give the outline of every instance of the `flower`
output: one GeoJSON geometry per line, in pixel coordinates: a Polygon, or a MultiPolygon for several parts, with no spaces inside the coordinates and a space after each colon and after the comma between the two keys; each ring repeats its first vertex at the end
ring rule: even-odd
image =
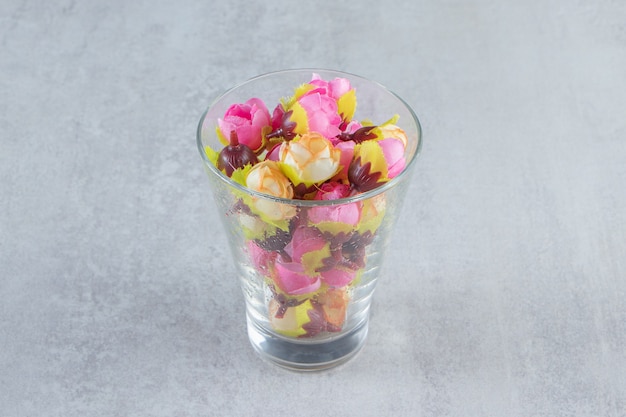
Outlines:
{"type": "Polygon", "coordinates": [[[321,278],[323,282],[332,287],[338,288],[343,287],[347,285],[354,280],[357,272],[353,269],[345,267],[338,266],[330,270],[321,273],[321,278]]]}
{"type": "Polygon", "coordinates": [[[350,187],[349,185],[337,182],[330,182],[322,185],[317,192],[314,197],[315,200],[335,200],[348,197],[350,194],[350,187]]]}
{"type": "Polygon", "coordinates": [[[344,78],[340,78],[338,77],[330,81],[326,81],[321,78],[316,72],[312,76],[312,80],[308,83],[318,88],[324,89],[326,94],[336,100],[338,100],[346,94],[355,90],[351,88],[350,80],[344,78]]]}
{"type": "Polygon", "coordinates": [[[408,139],[404,130],[400,128],[396,125],[392,123],[382,124],[384,125],[379,126],[380,131],[380,135],[384,138],[394,138],[400,140],[402,143],[405,149],[408,143],[408,139]]]}
{"type": "Polygon", "coordinates": [[[355,89],[351,87],[351,83],[348,79],[338,77],[330,81],[323,80],[319,75],[314,73],[309,84],[316,86],[318,88],[323,88],[326,94],[336,100],[339,114],[344,122],[350,122],[356,109],[356,94],[355,89]]]}
{"type": "Polygon", "coordinates": [[[239,186],[231,187],[236,201],[228,212],[232,221],[237,221],[248,268],[253,269],[262,283],[269,321],[274,331],[288,337],[313,337],[323,332],[336,332],[342,329],[354,288],[357,292],[369,256],[377,253],[370,247],[384,226],[387,205],[385,192],[362,199],[350,197],[375,189],[398,175],[406,167],[405,152],[408,142],[407,134],[397,125],[398,115],[379,125],[367,119],[355,119],[356,93],[349,80],[344,78],[325,80],[314,73],[310,81],[297,87],[290,98],[281,99],[271,115],[261,98],[252,98],[245,102],[231,105],[215,127],[218,139],[225,145],[220,153],[205,145],[206,156],[229,180],[250,190],[245,193],[239,186]],[[314,199],[319,201],[299,204],[291,199],[314,199]]]}
{"type": "MultiPolygon", "coordinates": [[[[308,213],[308,219],[311,225],[317,227],[321,232],[334,234],[347,233],[353,230],[360,222],[362,202],[353,202],[327,206],[317,206],[309,208],[308,213]]],[[[347,197],[351,194],[350,186],[342,183],[330,182],[322,185],[314,198],[317,200],[334,200],[347,197]]]]}
{"type": "Polygon", "coordinates": [[[388,177],[393,178],[397,175],[404,169],[405,165],[404,151],[408,143],[408,139],[405,132],[393,123],[389,123],[379,127],[379,134],[382,139],[378,141],[383,151],[388,168],[388,177]]]}
{"type": "Polygon", "coordinates": [[[268,110],[263,101],[257,98],[252,98],[241,104],[234,104],[227,109],[223,119],[218,119],[218,133],[222,135],[222,142],[228,143],[227,138],[231,138],[231,132],[235,131],[239,142],[251,148],[254,152],[258,153],[263,149],[264,143],[264,134],[271,129],[271,118],[268,110]]]}
{"type": "Polygon", "coordinates": [[[319,133],[312,132],[303,135],[291,141],[283,143],[279,151],[280,167],[284,174],[291,180],[294,185],[298,185],[302,183],[308,186],[325,181],[335,175],[340,167],[341,151],[333,147],[332,143],[319,133]]]}
{"type": "Polygon", "coordinates": [[[264,275],[268,274],[269,267],[273,262],[277,255],[275,252],[266,251],[254,242],[255,241],[250,240],[247,243],[247,249],[251,260],[256,269],[264,275]]]}
{"type": "Polygon", "coordinates": [[[276,197],[288,199],[293,198],[293,189],[291,184],[281,171],[276,162],[272,161],[262,161],[252,167],[246,178],[246,186],[252,190],[270,195],[276,197]]]}
{"type": "Polygon", "coordinates": [[[302,272],[312,275],[316,275],[318,269],[324,266],[323,260],[331,256],[330,249],[330,245],[326,240],[318,228],[303,226],[299,226],[293,231],[291,240],[284,248],[285,253],[290,257],[292,262],[297,263],[302,265],[302,272]]]}
{"type": "Polygon", "coordinates": [[[388,138],[378,141],[378,143],[382,150],[387,166],[387,175],[389,179],[393,178],[401,172],[405,168],[404,145],[400,139],[392,138],[388,138]]]}
{"type": "Polygon", "coordinates": [[[274,281],[283,292],[289,295],[301,295],[310,293],[318,290],[321,284],[319,273],[312,276],[306,273],[302,264],[297,262],[290,262],[283,260],[285,258],[278,256],[274,265],[274,281]]]}
{"type": "MultiPolygon", "coordinates": [[[[275,197],[287,199],[293,198],[294,193],[292,185],[289,180],[281,171],[277,163],[273,161],[265,160],[254,165],[248,173],[245,180],[245,184],[249,189],[275,197]]],[[[253,204],[259,214],[266,219],[271,221],[284,220],[291,218],[296,214],[296,209],[292,205],[275,202],[269,199],[255,198],[253,204]]]]}
{"type": "Polygon", "coordinates": [[[334,179],[340,181],[348,181],[348,170],[351,162],[353,158],[354,153],[355,141],[339,141],[335,146],[336,149],[340,150],[340,168],[339,172],[335,175],[334,179]]]}
{"type": "Polygon", "coordinates": [[[342,133],[341,127],[351,121],[356,108],[356,95],[348,80],[344,78],[336,78],[330,81],[325,81],[317,74],[313,74],[312,80],[308,83],[302,85],[296,89],[292,98],[284,102],[274,110],[272,121],[273,131],[267,136],[271,138],[280,136],[287,140],[291,140],[297,134],[303,135],[308,132],[316,132],[331,140],[342,133]]]}
{"type": "Polygon", "coordinates": [[[317,89],[296,100],[286,111],[291,112],[289,120],[296,123],[294,132],[301,135],[310,132],[316,132],[329,139],[333,138],[341,133],[340,126],[342,122],[341,116],[339,115],[336,101],[332,98],[326,95],[321,94],[317,89]]]}
{"type": "Polygon", "coordinates": [[[220,151],[216,162],[217,168],[225,172],[227,176],[232,177],[234,171],[243,167],[249,164],[252,165],[256,164],[258,160],[254,152],[248,146],[239,143],[236,131],[234,129],[230,134],[230,143],[220,151]]]}
{"type": "Polygon", "coordinates": [[[291,241],[285,246],[285,252],[290,256],[293,261],[300,262],[302,259],[303,255],[309,252],[321,250],[326,244],[326,243],[322,235],[317,229],[304,226],[298,226],[293,233],[291,241]]]}

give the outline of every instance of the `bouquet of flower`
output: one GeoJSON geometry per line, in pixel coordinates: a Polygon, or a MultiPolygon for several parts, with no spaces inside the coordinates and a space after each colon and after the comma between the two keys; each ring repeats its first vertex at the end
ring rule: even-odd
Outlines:
{"type": "Polygon", "coordinates": [[[351,290],[357,284],[366,265],[366,248],[373,240],[385,214],[384,193],[365,199],[352,198],[360,194],[373,190],[398,175],[405,167],[406,133],[396,125],[398,117],[394,116],[378,125],[369,120],[353,120],[358,98],[348,79],[338,78],[327,81],[314,74],[311,81],[295,88],[293,96],[281,99],[271,113],[261,99],[253,98],[230,106],[215,127],[217,136],[225,147],[218,151],[206,146],[205,151],[209,160],[226,175],[253,193],[239,193],[233,211],[238,213],[241,228],[246,238],[247,252],[256,271],[264,279],[268,294],[267,301],[268,320],[275,331],[289,337],[311,337],[326,332],[340,332],[345,322],[351,290]],[[288,204],[294,200],[318,200],[321,204],[301,205],[288,204]],[[256,198],[260,192],[273,198],[256,198]]]}

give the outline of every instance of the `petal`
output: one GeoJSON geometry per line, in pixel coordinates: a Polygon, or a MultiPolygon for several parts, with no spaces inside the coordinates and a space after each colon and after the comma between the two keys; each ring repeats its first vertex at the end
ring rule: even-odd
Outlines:
{"type": "Polygon", "coordinates": [[[378,141],[378,142],[383,152],[388,168],[388,177],[392,178],[402,171],[405,165],[404,152],[404,146],[401,140],[393,138],[389,138],[378,141]]]}
{"type": "Polygon", "coordinates": [[[341,124],[342,120],[337,111],[337,103],[331,98],[327,96],[317,93],[304,96],[298,102],[306,112],[309,129],[312,132],[317,132],[328,138],[333,138],[340,133],[339,125],[341,124]]]}
{"type": "Polygon", "coordinates": [[[321,186],[316,194],[314,199],[319,200],[334,200],[347,197],[350,193],[350,187],[346,184],[341,183],[337,182],[328,182],[330,183],[325,183],[321,186]]]}
{"type": "Polygon", "coordinates": [[[335,268],[321,273],[321,279],[328,285],[332,287],[343,287],[349,284],[354,279],[356,275],[356,271],[348,268],[335,268]]]}
{"type": "Polygon", "coordinates": [[[337,77],[328,83],[329,87],[329,95],[335,99],[338,99],[350,91],[355,91],[351,87],[350,81],[348,79],[344,78],[337,77]]]}
{"type": "Polygon", "coordinates": [[[355,142],[351,141],[342,141],[335,145],[335,149],[339,149],[341,153],[339,162],[341,169],[340,173],[337,176],[339,180],[346,180],[348,177],[348,171],[349,167],[354,155],[355,142]]]}
{"type": "Polygon", "coordinates": [[[268,271],[268,266],[271,260],[276,257],[276,252],[269,252],[263,249],[259,246],[253,241],[249,240],[247,243],[248,248],[248,252],[253,265],[262,275],[266,275],[268,271]]]}
{"type": "Polygon", "coordinates": [[[300,226],[293,232],[291,241],[285,246],[285,250],[294,262],[300,262],[304,254],[314,251],[318,251],[324,248],[327,243],[320,231],[312,227],[300,226]]]}
{"type": "Polygon", "coordinates": [[[319,275],[313,276],[309,276],[304,273],[301,264],[295,263],[285,263],[277,261],[275,264],[275,281],[281,290],[290,295],[299,295],[311,293],[319,289],[321,282],[319,275]]]}
{"type": "Polygon", "coordinates": [[[404,146],[402,142],[398,139],[392,138],[388,138],[378,141],[378,143],[382,149],[385,159],[388,164],[393,164],[397,161],[403,157],[404,151],[404,146]]]}
{"type": "Polygon", "coordinates": [[[344,121],[350,121],[353,117],[356,110],[357,103],[356,98],[356,93],[354,89],[348,91],[340,97],[337,101],[338,108],[338,112],[341,116],[344,121]]]}
{"type": "Polygon", "coordinates": [[[332,235],[337,235],[341,233],[348,233],[354,230],[359,223],[361,218],[361,203],[349,203],[336,206],[328,206],[312,207],[308,213],[308,218],[310,223],[324,233],[329,233],[332,235]]]}

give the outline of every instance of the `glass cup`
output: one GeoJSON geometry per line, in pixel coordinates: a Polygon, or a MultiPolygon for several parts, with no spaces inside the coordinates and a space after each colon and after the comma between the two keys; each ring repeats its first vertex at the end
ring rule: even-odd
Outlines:
{"type": "Polygon", "coordinates": [[[299,69],[269,73],[252,79],[226,92],[214,101],[202,116],[197,131],[197,142],[227,236],[235,269],[226,273],[238,278],[244,294],[249,341],[261,357],[275,364],[294,370],[321,370],[341,364],[353,357],[363,345],[367,336],[370,305],[394,224],[398,216],[421,143],[421,129],[417,116],[403,100],[379,84],[361,77],[337,71],[317,69],[299,69]],[[269,105],[292,95],[294,88],[310,80],[313,73],[318,74],[324,79],[347,78],[355,89],[358,100],[354,120],[367,119],[380,124],[394,115],[400,116],[397,123],[406,133],[407,141],[404,156],[406,164],[402,172],[379,187],[348,198],[333,200],[307,200],[279,198],[256,192],[237,183],[220,171],[208,158],[205,146],[220,149],[224,146],[216,134],[218,121],[232,104],[243,103],[253,97],[259,98],[269,105]]]}

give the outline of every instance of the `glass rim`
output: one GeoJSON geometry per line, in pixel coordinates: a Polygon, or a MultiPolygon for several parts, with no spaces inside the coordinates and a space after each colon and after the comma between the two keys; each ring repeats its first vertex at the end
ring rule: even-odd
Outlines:
{"type": "Polygon", "coordinates": [[[366,200],[382,193],[396,186],[405,177],[409,174],[422,148],[422,130],[420,121],[410,105],[398,95],[381,84],[365,77],[343,71],[321,68],[295,68],[264,73],[248,79],[224,91],[213,100],[202,114],[197,129],[196,140],[199,151],[205,166],[224,183],[238,191],[254,197],[288,205],[306,207],[339,205],[366,200]],[[381,185],[371,190],[359,193],[349,197],[331,200],[288,199],[256,191],[244,186],[233,180],[216,167],[208,158],[205,151],[205,146],[202,141],[202,128],[207,115],[211,108],[231,92],[243,86],[262,79],[278,75],[302,72],[319,72],[332,73],[345,78],[357,79],[374,85],[396,98],[407,109],[415,124],[417,136],[417,145],[414,151],[409,156],[402,171],[381,185]]]}

